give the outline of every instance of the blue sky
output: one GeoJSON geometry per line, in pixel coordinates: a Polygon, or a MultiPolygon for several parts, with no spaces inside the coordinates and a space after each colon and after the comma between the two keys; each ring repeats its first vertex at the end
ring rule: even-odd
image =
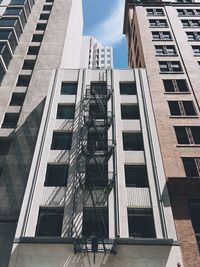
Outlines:
{"type": "Polygon", "coordinates": [[[84,35],[91,35],[95,37],[103,44],[108,45],[112,45],[114,50],[114,68],[127,68],[127,48],[125,36],[123,34],[123,26],[124,4],[124,0],[82,0],[83,2],[84,27],[84,35]]]}

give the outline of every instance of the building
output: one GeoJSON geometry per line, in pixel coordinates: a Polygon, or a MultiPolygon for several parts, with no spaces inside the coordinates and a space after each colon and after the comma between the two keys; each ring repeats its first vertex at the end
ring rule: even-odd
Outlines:
{"type": "Polygon", "coordinates": [[[69,62],[72,69],[79,67],[79,60],[80,56],[77,52],[81,43],[82,36],[82,10],[81,1],[77,0],[35,0],[4,0],[0,2],[0,11],[1,15],[0,24],[0,45],[1,49],[0,56],[0,77],[1,82],[0,93],[0,201],[0,266],[7,266],[20,210],[32,160],[45,101],[48,89],[51,79],[52,72],[59,67],[68,67],[69,62]]]}
{"type": "Polygon", "coordinates": [[[80,60],[80,68],[100,69],[107,69],[113,68],[113,50],[112,46],[105,46],[103,45],[93,37],[89,36],[83,36],[82,42],[82,46],[80,60]]]}
{"type": "Polygon", "coordinates": [[[200,87],[198,79],[200,55],[199,37],[200,31],[199,17],[200,13],[200,1],[134,1],[126,1],[124,24],[124,32],[127,36],[129,52],[129,66],[134,67],[142,67],[146,68],[158,136],[164,169],[169,191],[178,238],[183,256],[184,266],[196,267],[200,266],[200,258],[199,254],[200,244],[200,145],[200,112],[199,108],[200,102],[200,87]]]}
{"type": "Polygon", "coordinates": [[[146,73],[144,69],[126,70],[96,70],[86,69],[72,70],[60,68],[52,72],[51,81],[47,95],[27,184],[16,232],[10,259],[9,267],[41,266],[122,266],[130,266],[134,261],[134,266],[157,266],[161,267],[182,266],[182,258],[177,240],[174,222],[166,188],[166,183],[155,125],[146,73]]]}

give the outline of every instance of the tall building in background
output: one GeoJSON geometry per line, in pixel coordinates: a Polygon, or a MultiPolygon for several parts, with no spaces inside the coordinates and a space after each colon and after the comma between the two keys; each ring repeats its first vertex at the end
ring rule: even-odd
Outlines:
{"type": "Polygon", "coordinates": [[[125,9],[124,30],[128,40],[129,62],[129,67],[142,67],[146,68],[158,136],[164,168],[166,178],[169,191],[178,238],[180,244],[185,267],[196,267],[200,266],[200,258],[199,254],[200,246],[200,136],[200,86],[199,82],[200,64],[200,47],[199,43],[200,37],[200,1],[135,1],[127,0],[125,9]]]}
{"type": "Polygon", "coordinates": [[[82,41],[82,46],[80,60],[80,68],[99,69],[108,69],[113,68],[113,50],[112,46],[105,46],[103,45],[93,37],[91,36],[83,36],[82,41]]]}

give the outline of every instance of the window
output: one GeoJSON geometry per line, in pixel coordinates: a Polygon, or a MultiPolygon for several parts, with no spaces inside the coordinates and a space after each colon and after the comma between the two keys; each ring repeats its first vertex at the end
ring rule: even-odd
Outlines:
{"type": "Polygon", "coordinates": [[[24,60],[24,61],[22,69],[27,70],[33,70],[35,65],[35,60],[24,60]]]}
{"type": "Polygon", "coordinates": [[[164,14],[164,13],[163,9],[147,9],[147,15],[158,16],[163,16],[164,14]]]}
{"type": "Polygon", "coordinates": [[[200,158],[194,158],[190,157],[192,158],[182,158],[183,163],[185,171],[186,177],[190,178],[193,177],[200,177],[200,158]]]}
{"type": "Polygon", "coordinates": [[[43,8],[44,11],[50,11],[52,9],[52,5],[44,5],[43,8]]]}
{"type": "Polygon", "coordinates": [[[75,111],[75,105],[68,105],[60,104],[59,106],[58,104],[57,115],[57,119],[74,119],[75,111]]]}
{"type": "Polygon", "coordinates": [[[15,17],[16,18],[10,17],[1,17],[0,22],[0,28],[3,27],[5,28],[10,27],[14,27],[18,38],[20,38],[22,31],[22,29],[19,22],[19,19],[15,17]]]}
{"type": "Polygon", "coordinates": [[[9,105],[12,106],[22,106],[25,98],[25,93],[13,93],[12,96],[11,100],[9,105]]]}
{"type": "Polygon", "coordinates": [[[126,150],[131,150],[140,151],[144,150],[142,134],[140,133],[127,133],[123,132],[123,149],[126,150]]]}
{"type": "Polygon", "coordinates": [[[136,83],[126,83],[120,82],[120,94],[123,95],[136,95],[137,93],[136,87],[136,83]]]}
{"type": "Polygon", "coordinates": [[[33,34],[32,41],[33,42],[42,42],[43,38],[43,35],[41,34],[33,34]]]}
{"type": "Polygon", "coordinates": [[[5,113],[4,119],[1,127],[4,128],[14,128],[18,125],[17,124],[19,117],[19,113],[5,113]]]}
{"type": "Polygon", "coordinates": [[[152,34],[153,40],[172,40],[171,33],[166,31],[159,32],[157,31],[153,31],[152,34]]]}
{"type": "Polygon", "coordinates": [[[8,40],[12,50],[12,52],[14,52],[17,45],[17,40],[13,29],[5,30],[7,29],[1,29],[0,32],[0,40],[8,40]]]}
{"type": "Polygon", "coordinates": [[[180,93],[185,92],[189,92],[188,86],[186,80],[181,79],[175,80],[170,80],[166,79],[168,80],[163,80],[164,88],[165,88],[165,92],[175,92],[180,93]]]}
{"type": "Polygon", "coordinates": [[[72,132],[63,132],[57,131],[59,132],[54,132],[53,135],[51,147],[51,149],[56,150],[69,150],[71,149],[72,137],[72,132]]]}
{"type": "Polygon", "coordinates": [[[177,9],[178,15],[181,16],[194,16],[195,15],[195,11],[192,9],[177,9]]]}
{"type": "Polygon", "coordinates": [[[66,164],[50,164],[50,162],[47,166],[46,177],[45,176],[45,181],[44,185],[47,186],[55,186],[63,187],[67,186],[68,174],[68,167],[70,167],[66,164]]]}
{"type": "Polygon", "coordinates": [[[183,27],[199,27],[200,25],[200,20],[181,20],[183,27]]]}
{"type": "Polygon", "coordinates": [[[91,185],[97,187],[105,187],[108,183],[108,165],[102,165],[90,164],[86,164],[85,179],[85,185],[87,186],[91,185]]]}
{"type": "Polygon", "coordinates": [[[61,94],[64,95],[76,95],[77,93],[77,83],[75,82],[71,82],[73,83],[62,83],[61,90],[61,94]]]}
{"type": "Polygon", "coordinates": [[[174,116],[196,116],[197,114],[194,106],[193,101],[168,101],[168,103],[171,115],[174,116]]]}
{"type": "Polygon", "coordinates": [[[19,75],[18,80],[16,86],[27,87],[29,85],[31,77],[31,75],[19,75]]]}
{"type": "Polygon", "coordinates": [[[192,3],[194,1],[192,0],[176,0],[178,4],[179,3],[192,3]]]}
{"type": "Polygon", "coordinates": [[[12,57],[9,48],[8,50],[8,45],[4,43],[0,43],[0,54],[3,58],[4,62],[6,66],[7,68],[9,64],[12,57]]]}
{"type": "Polygon", "coordinates": [[[61,236],[62,231],[62,227],[63,219],[64,209],[59,207],[57,208],[52,208],[42,207],[41,209],[40,207],[37,225],[36,230],[36,236],[53,236],[51,237],[61,236]]]}
{"type": "Polygon", "coordinates": [[[45,14],[41,14],[39,20],[48,20],[49,19],[49,15],[51,14],[49,14],[43,13],[45,14]]]}
{"type": "Polygon", "coordinates": [[[93,131],[91,131],[88,133],[87,144],[87,148],[92,152],[90,153],[94,152],[93,153],[97,151],[103,151],[108,149],[108,143],[107,136],[107,132],[103,132],[100,137],[99,134],[93,131]]]}
{"type": "Polygon", "coordinates": [[[160,71],[163,72],[181,72],[182,70],[181,63],[178,61],[160,61],[159,63],[160,71]]]}
{"type": "Polygon", "coordinates": [[[192,46],[193,51],[194,55],[195,55],[199,56],[200,54],[200,46],[192,46]]]}
{"type": "Polygon", "coordinates": [[[174,45],[157,45],[155,46],[156,54],[157,55],[177,55],[177,53],[174,45]]]}
{"type": "Polygon", "coordinates": [[[11,139],[7,137],[0,137],[0,155],[7,155],[10,147],[11,141],[11,139]]]}
{"type": "Polygon", "coordinates": [[[125,104],[121,105],[121,118],[124,119],[140,119],[139,106],[137,105],[128,105],[125,104]]]}
{"type": "Polygon", "coordinates": [[[30,55],[38,55],[40,47],[38,46],[29,46],[29,48],[27,54],[30,55]]]}
{"type": "Polygon", "coordinates": [[[92,94],[97,93],[95,94],[103,95],[107,94],[107,83],[105,82],[91,82],[90,93],[92,94]]]}
{"type": "Polygon", "coordinates": [[[150,26],[153,27],[165,27],[169,26],[167,25],[167,21],[164,19],[156,19],[158,20],[154,19],[150,19],[149,22],[150,26]]]}
{"type": "Polygon", "coordinates": [[[190,216],[192,224],[195,233],[197,244],[200,251],[200,199],[191,199],[189,202],[189,208],[190,216]]]}
{"type": "Polygon", "coordinates": [[[147,209],[133,208],[128,208],[128,219],[129,233],[129,237],[150,238],[154,238],[156,237],[155,233],[154,222],[152,211],[151,209],[145,208],[147,209]]]}
{"type": "Polygon", "coordinates": [[[46,23],[37,23],[36,28],[36,30],[45,30],[47,25],[46,23]]]}
{"type": "Polygon", "coordinates": [[[200,32],[186,32],[188,39],[189,40],[200,40],[200,32]]]}
{"type": "Polygon", "coordinates": [[[107,116],[107,106],[104,102],[101,107],[99,105],[95,104],[90,104],[89,107],[89,114],[90,116],[95,118],[98,119],[105,119],[107,116]]]}
{"type": "Polygon", "coordinates": [[[200,126],[176,126],[175,129],[176,136],[177,138],[178,144],[200,144],[200,126]]]}
{"type": "Polygon", "coordinates": [[[108,209],[106,208],[95,208],[95,211],[94,208],[83,208],[83,224],[82,233],[83,237],[88,237],[93,236],[107,238],[108,236],[108,209]],[[98,218],[101,218],[101,220],[98,220],[98,218]]]}
{"type": "Polygon", "coordinates": [[[126,186],[129,187],[148,187],[148,177],[147,172],[146,165],[126,165],[124,166],[125,170],[125,176],[126,186]]]}

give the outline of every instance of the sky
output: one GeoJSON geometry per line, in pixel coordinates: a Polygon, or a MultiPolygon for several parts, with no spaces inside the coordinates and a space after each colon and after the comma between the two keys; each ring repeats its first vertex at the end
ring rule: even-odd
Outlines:
{"type": "Polygon", "coordinates": [[[84,35],[91,35],[93,36],[104,45],[112,45],[114,52],[114,68],[126,68],[128,60],[127,59],[127,45],[125,36],[123,34],[123,28],[124,4],[125,0],[82,0],[83,2],[84,29],[84,35]]]}

